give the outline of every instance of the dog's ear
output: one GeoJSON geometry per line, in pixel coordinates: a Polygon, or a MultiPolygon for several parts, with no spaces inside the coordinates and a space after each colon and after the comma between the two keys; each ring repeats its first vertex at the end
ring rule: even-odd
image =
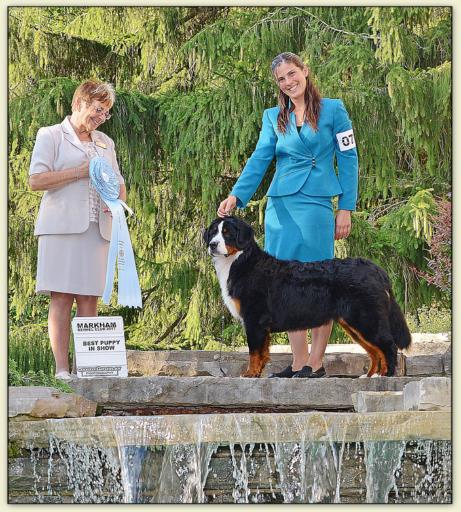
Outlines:
{"type": "Polygon", "coordinates": [[[202,236],[203,240],[206,245],[210,242],[211,236],[211,232],[215,225],[221,221],[223,220],[219,218],[218,218],[214,220],[213,220],[210,225],[206,228],[202,230],[202,236]]]}
{"type": "Polygon", "coordinates": [[[241,222],[238,227],[237,240],[238,248],[241,249],[245,248],[253,239],[254,235],[254,231],[247,223],[241,222]]]}
{"type": "Polygon", "coordinates": [[[207,228],[203,228],[201,231],[202,236],[202,240],[207,246],[208,244],[208,239],[209,235],[208,234],[208,230],[207,228]]]}

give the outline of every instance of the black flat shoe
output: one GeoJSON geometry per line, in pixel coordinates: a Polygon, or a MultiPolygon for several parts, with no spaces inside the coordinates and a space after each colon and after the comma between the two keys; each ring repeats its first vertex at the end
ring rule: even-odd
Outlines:
{"type": "Polygon", "coordinates": [[[292,366],[291,365],[286,368],[280,372],[270,374],[267,378],[291,378],[298,372],[296,372],[292,370],[292,366]]]}
{"type": "Polygon", "coordinates": [[[292,378],[321,378],[326,376],[326,372],[323,366],[314,372],[310,366],[305,366],[300,370],[296,372],[295,372],[292,378]]]}

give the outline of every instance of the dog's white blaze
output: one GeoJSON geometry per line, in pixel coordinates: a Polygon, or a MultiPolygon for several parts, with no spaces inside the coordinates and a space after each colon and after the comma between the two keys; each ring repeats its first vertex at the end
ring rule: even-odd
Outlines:
{"type": "MultiPolygon", "coordinates": [[[[223,221],[221,221],[218,226],[218,231],[216,235],[211,239],[210,243],[215,242],[219,243],[218,244],[216,250],[220,255],[227,255],[227,250],[223,235],[222,234],[223,221]]],[[[210,254],[211,254],[210,249],[208,249],[210,254]]]]}

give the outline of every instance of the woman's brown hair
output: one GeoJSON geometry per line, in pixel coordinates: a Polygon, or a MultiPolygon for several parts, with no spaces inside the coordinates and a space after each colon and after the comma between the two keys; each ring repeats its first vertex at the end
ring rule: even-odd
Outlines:
{"type": "MultiPolygon", "coordinates": [[[[320,103],[321,97],[318,90],[308,76],[306,78],[306,87],[304,95],[305,104],[304,121],[309,124],[316,132],[320,111],[320,103]]],[[[294,105],[290,103],[289,96],[279,90],[278,99],[278,103],[280,110],[277,120],[277,126],[279,131],[285,134],[287,130],[289,122],[289,115],[294,109],[294,105]]],[[[271,68],[272,74],[276,79],[275,70],[282,62],[291,63],[301,69],[306,67],[300,57],[290,52],[285,52],[280,54],[272,61],[271,68]]]]}
{"type": "Polygon", "coordinates": [[[88,104],[91,104],[95,100],[99,101],[102,103],[108,103],[110,108],[112,107],[115,101],[115,94],[113,86],[109,83],[96,80],[87,80],[79,85],[73,94],[72,106],[74,106],[79,98],[83,100],[88,104]]]}

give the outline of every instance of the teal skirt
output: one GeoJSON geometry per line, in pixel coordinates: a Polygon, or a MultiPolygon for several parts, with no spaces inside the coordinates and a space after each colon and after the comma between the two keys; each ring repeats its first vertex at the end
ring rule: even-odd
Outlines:
{"type": "Polygon", "coordinates": [[[335,222],[331,197],[320,197],[308,196],[299,192],[292,195],[277,197],[268,197],[265,215],[265,243],[264,248],[266,252],[279,259],[286,260],[297,260],[303,262],[310,262],[334,258],[334,240],[335,222]]]}

